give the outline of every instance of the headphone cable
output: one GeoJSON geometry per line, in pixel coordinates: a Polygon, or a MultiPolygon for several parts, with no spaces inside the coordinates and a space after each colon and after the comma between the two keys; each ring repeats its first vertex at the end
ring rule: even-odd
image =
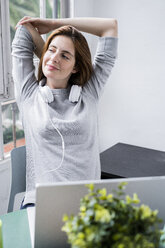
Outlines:
{"type": "Polygon", "coordinates": [[[52,125],[56,131],[59,135],[61,139],[62,145],[62,156],[60,164],[57,168],[45,171],[42,175],[42,176],[46,174],[47,173],[48,173],[58,170],[62,165],[64,160],[65,152],[65,144],[64,139],[61,133],[57,127],[56,127],[51,119],[48,109],[48,105],[46,102],[47,107],[46,108],[48,116],[49,119],[52,125]]]}

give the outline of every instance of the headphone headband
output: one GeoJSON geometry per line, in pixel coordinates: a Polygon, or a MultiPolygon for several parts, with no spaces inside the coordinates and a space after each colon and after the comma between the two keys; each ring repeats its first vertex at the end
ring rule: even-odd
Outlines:
{"type": "MultiPolygon", "coordinates": [[[[54,97],[52,92],[50,88],[46,85],[42,86],[42,82],[40,82],[39,85],[40,89],[39,89],[44,101],[47,103],[50,103],[54,101],[54,97]]],[[[73,102],[78,102],[80,95],[81,95],[82,87],[77,85],[72,85],[71,90],[70,88],[69,101],[75,103],[73,102]]]]}

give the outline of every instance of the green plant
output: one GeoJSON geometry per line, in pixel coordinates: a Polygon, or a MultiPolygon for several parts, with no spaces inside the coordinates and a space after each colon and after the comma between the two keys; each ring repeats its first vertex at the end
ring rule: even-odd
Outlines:
{"type": "Polygon", "coordinates": [[[93,184],[87,185],[88,189],[88,194],[81,199],[80,206],[80,212],[75,216],[70,216],[64,215],[63,220],[65,223],[62,229],[68,235],[68,241],[71,245],[72,248],[108,248],[106,247],[115,248],[155,248],[159,247],[159,243],[162,232],[158,227],[161,221],[157,216],[158,210],[153,211],[147,206],[143,204],[139,205],[140,201],[135,193],[132,197],[125,195],[124,190],[125,183],[123,183],[118,185],[118,190],[113,190],[113,194],[107,194],[106,188],[95,190],[93,184]]]}

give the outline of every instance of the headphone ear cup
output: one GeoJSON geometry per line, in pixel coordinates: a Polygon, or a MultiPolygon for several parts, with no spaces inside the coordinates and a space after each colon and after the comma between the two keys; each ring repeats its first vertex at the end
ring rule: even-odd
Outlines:
{"type": "Polygon", "coordinates": [[[77,85],[72,85],[69,96],[69,101],[75,103],[73,102],[78,102],[80,95],[81,95],[82,87],[77,85]]]}
{"type": "Polygon", "coordinates": [[[40,86],[40,92],[43,98],[43,99],[46,103],[50,103],[54,101],[54,97],[52,92],[50,88],[47,86],[42,86],[44,87],[40,86]]]}

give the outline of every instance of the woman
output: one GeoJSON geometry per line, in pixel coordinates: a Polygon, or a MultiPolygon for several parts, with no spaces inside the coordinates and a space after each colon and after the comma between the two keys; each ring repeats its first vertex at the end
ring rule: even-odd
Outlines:
{"type": "Polygon", "coordinates": [[[35,185],[39,182],[52,182],[82,180],[91,180],[100,179],[101,172],[100,167],[98,135],[97,112],[98,103],[101,93],[108,78],[115,61],[117,49],[117,22],[113,19],[91,18],[59,19],[55,20],[24,17],[18,24],[14,40],[12,45],[13,67],[13,76],[15,84],[17,102],[21,113],[26,142],[26,191],[23,206],[26,207],[30,204],[35,204],[35,185]],[[97,50],[92,67],[91,57],[88,45],[80,31],[89,33],[99,37],[97,50]],[[33,52],[35,52],[40,59],[38,74],[38,81],[35,76],[35,71],[33,63],[33,52]],[[49,37],[45,45],[40,35],[51,31],[55,30],[49,37]]]}

